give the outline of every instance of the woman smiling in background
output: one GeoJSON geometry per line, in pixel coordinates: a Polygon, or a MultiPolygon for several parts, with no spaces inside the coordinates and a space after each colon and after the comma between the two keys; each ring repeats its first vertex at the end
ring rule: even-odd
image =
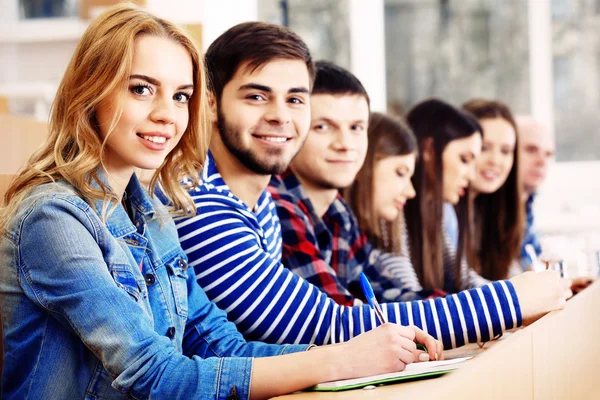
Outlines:
{"type": "Polygon", "coordinates": [[[463,108],[471,113],[477,118],[482,128],[483,138],[481,154],[477,159],[475,176],[471,185],[471,191],[474,198],[474,242],[475,250],[468,263],[484,277],[491,280],[501,280],[521,272],[518,262],[523,232],[523,207],[521,199],[521,186],[518,180],[517,131],[515,120],[509,108],[503,103],[496,100],[474,99],[464,104],[463,108]],[[511,266],[515,268],[510,272],[511,266]]]}

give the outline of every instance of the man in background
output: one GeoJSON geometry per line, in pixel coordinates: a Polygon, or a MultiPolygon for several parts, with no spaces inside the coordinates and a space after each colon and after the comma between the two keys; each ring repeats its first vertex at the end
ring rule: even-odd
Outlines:
{"type": "MultiPolygon", "coordinates": [[[[520,116],[516,118],[518,130],[520,178],[523,184],[523,199],[525,203],[526,223],[521,256],[521,265],[524,270],[530,269],[533,261],[525,246],[530,245],[538,257],[542,251],[538,233],[534,225],[533,205],[538,189],[546,179],[549,165],[555,154],[555,142],[548,127],[540,121],[531,116],[520,116]]],[[[573,277],[571,289],[575,294],[587,287],[592,281],[592,277],[573,277]]]]}
{"type": "Polygon", "coordinates": [[[546,179],[549,164],[555,153],[555,144],[548,127],[538,120],[531,116],[518,116],[516,120],[518,129],[518,141],[520,157],[519,161],[521,182],[523,183],[523,200],[525,204],[526,223],[521,254],[521,265],[524,270],[529,269],[534,261],[531,256],[526,250],[526,246],[530,246],[538,257],[542,251],[538,233],[534,225],[533,204],[538,189],[546,179]]]}

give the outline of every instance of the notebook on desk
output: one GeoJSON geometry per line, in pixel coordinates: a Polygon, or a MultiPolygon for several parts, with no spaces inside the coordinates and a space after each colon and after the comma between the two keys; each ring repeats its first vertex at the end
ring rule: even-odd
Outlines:
{"type": "Polygon", "coordinates": [[[337,391],[361,388],[370,385],[377,385],[387,383],[396,383],[404,381],[436,376],[445,374],[459,368],[462,363],[472,357],[465,357],[449,360],[424,362],[409,364],[402,372],[390,373],[366,377],[343,380],[321,383],[309,389],[311,391],[337,391]]]}

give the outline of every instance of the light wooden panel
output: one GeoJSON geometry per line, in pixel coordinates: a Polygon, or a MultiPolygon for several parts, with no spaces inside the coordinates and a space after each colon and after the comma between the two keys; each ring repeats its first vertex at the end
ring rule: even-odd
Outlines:
{"type": "Polygon", "coordinates": [[[600,319],[597,314],[600,309],[600,282],[596,282],[593,286],[587,289],[568,301],[564,310],[552,313],[531,327],[533,336],[534,382],[534,399],[600,399],[600,386],[596,380],[600,367],[600,319]]]}
{"type": "Polygon", "coordinates": [[[0,114],[4,113],[8,115],[9,111],[8,99],[4,97],[0,96],[0,114]]]}
{"type": "Polygon", "coordinates": [[[182,28],[186,30],[196,44],[199,50],[202,51],[202,24],[184,24],[183,23],[182,28]]]}
{"type": "Polygon", "coordinates": [[[45,140],[48,134],[48,124],[24,117],[5,114],[0,114],[0,174],[14,174],[24,165],[30,156],[45,140]]]}

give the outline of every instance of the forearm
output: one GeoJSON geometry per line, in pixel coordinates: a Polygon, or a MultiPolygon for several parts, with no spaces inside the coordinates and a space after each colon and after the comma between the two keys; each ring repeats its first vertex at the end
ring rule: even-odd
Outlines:
{"type": "Polygon", "coordinates": [[[253,360],[250,394],[251,399],[263,399],[304,389],[321,382],[341,379],[349,375],[344,366],[343,355],[338,346],[328,346],[319,348],[312,348],[311,351],[280,356],[257,359],[253,360]]]}
{"type": "Polygon", "coordinates": [[[506,281],[500,281],[477,289],[473,289],[444,297],[426,301],[386,304],[386,312],[390,321],[406,325],[416,325],[431,335],[443,342],[445,349],[459,347],[467,343],[487,341],[506,330],[520,326],[522,322],[521,312],[515,291],[511,283],[506,281]]]}

